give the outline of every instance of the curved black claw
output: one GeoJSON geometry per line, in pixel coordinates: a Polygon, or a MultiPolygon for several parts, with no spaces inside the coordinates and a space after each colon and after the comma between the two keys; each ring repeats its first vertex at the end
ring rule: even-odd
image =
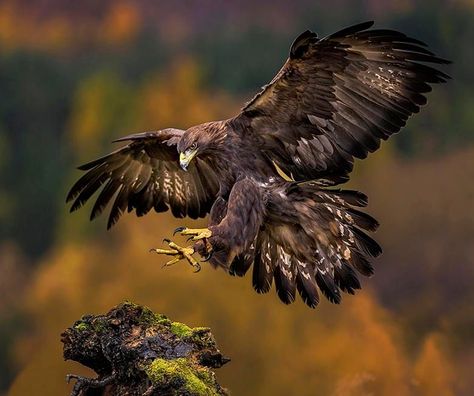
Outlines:
{"type": "Polygon", "coordinates": [[[204,262],[205,262],[209,261],[212,257],[213,255],[213,251],[209,252],[206,256],[204,256],[202,260],[199,261],[204,262]]]}
{"type": "Polygon", "coordinates": [[[187,238],[186,242],[187,242],[191,241],[194,237],[195,236],[191,236],[187,238]]]}
{"type": "Polygon", "coordinates": [[[192,272],[197,273],[201,271],[201,265],[200,267],[199,263],[195,263],[197,264],[193,267],[196,269],[192,272]]]}
{"type": "Polygon", "coordinates": [[[169,244],[171,241],[170,239],[166,238],[165,239],[164,237],[163,242],[165,242],[169,244]]]}
{"type": "Polygon", "coordinates": [[[187,228],[183,226],[179,226],[181,227],[178,227],[174,230],[173,235],[173,237],[176,233],[184,231],[187,228]]]}

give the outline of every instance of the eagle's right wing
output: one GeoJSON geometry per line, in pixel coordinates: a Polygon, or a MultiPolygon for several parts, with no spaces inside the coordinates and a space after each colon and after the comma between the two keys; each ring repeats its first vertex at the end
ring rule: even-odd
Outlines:
{"type": "Polygon", "coordinates": [[[67,201],[75,200],[70,211],[77,210],[98,190],[105,184],[94,205],[91,214],[91,220],[102,213],[109,202],[113,200],[107,228],[115,224],[123,212],[135,210],[138,217],[144,215],[154,208],[158,213],[170,209],[175,217],[189,216],[193,218],[204,217],[210,210],[219,190],[219,184],[216,174],[206,163],[197,158],[190,165],[187,171],[183,171],[179,165],[176,145],[184,131],[176,129],[166,129],[159,131],[142,133],[128,136],[117,141],[132,141],[129,144],[103,157],[83,165],[78,168],[87,172],[72,187],[67,197],[67,201]]]}

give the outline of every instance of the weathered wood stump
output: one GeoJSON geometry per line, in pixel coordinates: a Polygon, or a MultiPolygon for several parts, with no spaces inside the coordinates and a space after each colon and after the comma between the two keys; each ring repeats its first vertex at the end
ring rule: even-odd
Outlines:
{"type": "Polygon", "coordinates": [[[165,316],[156,314],[146,307],[127,302],[117,306],[105,315],[88,315],[77,321],[60,336],[64,346],[64,359],[76,361],[94,370],[99,376],[94,379],[69,374],[68,380],[76,380],[70,396],[121,396],[130,395],[134,396],[173,395],[228,395],[227,391],[217,383],[213,369],[219,368],[230,360],[222,355],[217,347],[213,336],[208,328],[191,328],[184,324],[172,321],[165,316]]]}

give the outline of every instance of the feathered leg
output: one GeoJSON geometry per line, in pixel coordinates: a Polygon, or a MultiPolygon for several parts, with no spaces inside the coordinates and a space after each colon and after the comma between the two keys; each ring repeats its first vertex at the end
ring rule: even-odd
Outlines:
{"type": "MultiPolygon", "coordinates": [[[[195,268],[195,272],[199,272],[202,266],[191,256],[196,252],[203,257],[203,262],[210,260],[213,254],[213,248],[208,238],[213,234],[208,228],[204,229],[189,229],[185,227],[178,227],[174,232],[173,236],[178,232],[182,235],[193,235],[187,240],[192,240],[197,242],[192,246],[186,247],[182,247],[167,239],[165,239],[171,249],[164,249],[154,248],[150,249],[150,252],[171,256],[175,256],[173,259],[165,263],[162,267],[170,266],[175,264],[184,259],[192,266],[195,268]]],[[[219,224],[226,214],[227,208],[227,203],[222,197],[218,197],[211,210],[209,224],[210,226],[219,224]]]]}
{"type": "MultiPolygon", "coordinates": [[[[203,257],[203,261],[209,261],[213,255],[214,251],[208,239],[213,233],[207,228],[195,230],[192,230],[185,227],[178,227],[173,234],[180,232],[182,235],[184,230],[189,231],[183,235],[191,235],[193,231],[201,232],[202,238],[189,238],[197,242],[193,246],[185,247],[181,247],[167,239],[164,240],[171,249],[158,249],[156,248],[150,249],[150,252],[167,255],[176,257],[165,263],[162,267],[167,267],[177,263],[183,259],[187,260],[189,264],[195,268],[195,272],[199,272],[201,269],[201,265],[193,258],[192,254],[197,253],[203,257]],[[209,230],[209,234],[205,232],[209,230]]],[[[218,197],[212,207],[209,222],[209,226],[219,224],[226,214],[227,208],[227,203],[222,197],[218,197]]],[[[215,255],[213,264],[216,265],[220,264],[219,255],[215,255]]]]}
{"type": "Polygon", "coordinates": [[[208,238],[212,236],[212,232],[209,228],[195,229],[190,229],[186,227],[180,226],[175,229],[173,233],[173,237],[177,233],[183,236],[190,236],[187,238],[187,242],[192,241],[196,242],[201,240],[205,248],[205,254],[200,254],[205,258],[201,261],[208,261],[212,257],[213,253],[212,247],[208,240],[208,238]]]}
{"type": "MultiPolygon", "coordinates": [[[[255,238],[263,220],[265,209],[262,189],[253,181],[247,178],[244,178],[235,183],[229,197],[226,210],[220,210],[216,217],[219,222],[208,227],[212,234],[207,240],[211,246],[214,252],[218,253],[223,258],[219,264],[228,267],[236,256],[248,250],[255,238]]],[[[205,246],[199,240],[195,245],[195,250],[200,253],[205,246]]]]}
{"type": "MultiPolygon", "coordinates": [[[[175,229],[173,233],[173,236],[178,233],[183,236],[189,236],[188,241],[195,241],[204,240],[204,243],[207,245],[206,239],[212,236],[212,232],[209,228],[193,229],[188,228],[184,226],[180,226],[175,229]]],[[[226,215],[227,207],[227,203],[222,197],[218,197],[215,202],[210,211],[209,226],[218,225],[226,215]]],[[[212,247],[208,246],[206,247],[209,249],[212,247]]]]}
{"type": "Polygon", "coordinates": [[[192,239],[196,241],[192,247],[183,248],[167,240],[171,249],[151,249],[151,251],[160,254],[177,256],[172,260],[165,265],[172,265],[184,258],[199,271],[200,265],[191,256],[195,252],[204,257],[204,261],[209,260],[211,251],[217,254],[213,259],[213,264],[228,267],[236,256],[246,251],[254,240],[263,220],[265,209],[263,199],[263,191],[254,181],[244,178],[235,183],[231,192],[227,203],[222,199],[218,199],[211,212],[211,224],[208,229],[200,230],[190,230],[180,226],[176,232],[186,235],[193,235],[192,239]]]}

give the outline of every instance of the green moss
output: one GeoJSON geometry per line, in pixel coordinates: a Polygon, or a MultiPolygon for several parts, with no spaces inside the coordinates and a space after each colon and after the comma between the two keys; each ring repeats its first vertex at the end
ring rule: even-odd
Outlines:
{"type": "Polygon", "coordinates": [[[125,301],[122,305],[124,308],[128,308],[132,309],[141,310],[141,313],[139,318],[139,322],[141,323],[154,325],[155,324],[170,324],[171,322],[165,315],[155,314],[149,307],[139,305],[129,301],[125,301]]]}
{"type": "Polygon", "coordinates": [[[77,323],[74,327],[74,329],[78,330],[79,331],[86,331],[89,327],[87,323],[80,321],[82,322],[77,323]]]}
{"type": "Polygon", "coordinates": [[[196,345],[200,345],[202,347],[210,347],[216,344],[209,328],[205,327],[196,327],[192,329],[192,335],[191,339],[196,345]]]}
{"type": "Polygon", "coordinates": [[[168,360],[157,358],[146,368],[146,372],[152,383],[161,386],[165,385],[170,382],[177,380],[182,383],[184,389],[194,395],[203,395],[216,396],[219,394],[214,390],[213,378],[212,374],[209,373],[207,369],[195,369],[190,361],[184,358],[180,358],[172,360],[168,360]]]}
{"type": "Polygon", "coordinates": [[[193,330],[193,333],[206,333],[210,332],[210,328],[206,327],[195,327],[191,330],[193,330]]]}
{"type": "Polygon", "coordinates": [[[160,314],[156,314],[150,309],[148,307],[139,305],[129,301],[125,301],[122,305],[125,309],[127,308],[132,309],[141,310],[139,318],[139,322],[143,324],[156,325],[162,325],[170,328],[171,332],[180,337],[191,337],[195,336],[198,337],[202,334],[209,331],[209,328],[201,327],[191,328],[188,326],[179,322],[173,322],[164,315],[160,314]]]}
{"type": "Polygon", "coordinates": [[[88,330],[92,330],[96,333],[99,333],[105,330],[107,326],[107,322],[105,318],[101,317],[97,317],[97,318],[92,319],[92,322],[90,319],[86,320],[83,319],[74,325],[74,329],[75,329],[81,332],[88,330]]]}
{"type": "Polygon", "coordinates": [[[196,375],[209,386],[212,386],[216,383],[214,373],[211,371],[205,368],[200,368],[196,370],[196,375]]]}
{"type": "Polygon", "coordinates": [[[162,315],[156,315],[155,321],[154,324],[158,324],[163,325],[170,327],[172,323],[166,316],[162,315]]]}
{"type": "Polygon", "coordinates": [[[141,323],[152,324],[154,324],[158,322],[163,319],[161,315],[157,315],[151,310],[147,307],[142,307],[142,312],[139,319],[141,323]]]}
{"type": "Polygon", "coordinates": [[[107,326],[107,322],[105,318],[98,317],[93,320],[92,325],[96,333],[100,333],[104,331],[105,330],[107,326]]]}
{"type": "Polygon", "coordinates": [[[184,337],[188,337],[192,336],[193,332],[193,329],[192,329],[188,326],[179,322],[172,322],[171,325],[171,331],[176,335],[179,337],[183,338],[184,337]]]}

